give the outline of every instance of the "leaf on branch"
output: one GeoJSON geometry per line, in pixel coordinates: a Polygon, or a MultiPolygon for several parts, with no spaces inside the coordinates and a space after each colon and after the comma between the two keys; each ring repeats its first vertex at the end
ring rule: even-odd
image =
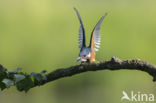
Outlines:
{"type": "Polygon", "coordinates": [[[5,77],[6,79],[6,75],[7,76],[5,72],[0,72],[0,86],[1,90],[3,90],[7,87],[5,85],[2,81],[5,77]]]}
{"type": "Polygon", "coordinates": [[[33,72],[29,75],[33,76],[34,79],[37,84],[40,85],[42,84],[42,81],[47,79],[45,75],[43,74],[46,72],[37,73],[33,72]]]}
{"type": "Polygon", "coordinates": [[[14,83],[15,82],[9,79],[5,79],[7,78],[3,79],[3,81],[2,81],[8,89],[9,87],[10,89],[10,85],[11,87],[14,83]]]}
{"type": "Polygon", "coordinates": [[[16,68],[18,69],[14,69],[12,70],[6,72],[8,73],[17,73],[21,72],[22,69],[20,68],[16,68]]]}
{"type": "Polygon", "coordinates": [[[0,89],[3,90],[6,88],[5,84],[2,82],[0,82],[0,89]]]}
{"type": "Polygon", "coordinates": [[[0,63],[0,72],[5,72],[6,70],[0,63]]]}
{"type": "Polygon", "coordinates": [[[34,80],[32,76],[28,76],[26,77],[22,80],[16,83],[16,86],[19,91],[23,91],[24,90],[26,92],[31,88],[34,86],[34,80]]]}
{"type": "Polygon", "coordinates": [[[23,75],[19,74],[15,74],[14,77],[15,83],[16,83],[24,79],[26,77],[23,75]]]}

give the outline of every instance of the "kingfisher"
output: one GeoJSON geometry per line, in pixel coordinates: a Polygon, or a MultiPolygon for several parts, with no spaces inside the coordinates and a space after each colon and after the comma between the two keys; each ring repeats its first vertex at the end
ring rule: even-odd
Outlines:
{"type": "Polygon", "coordinates": [[[77,9],[75,7],[74,10],[75,10],[78,17],[80,23],[79,32],[79,44],[80,52],[78,58],[76,60],[77,62],[81,62],[82,63],[86,62],[90,63],[95,62],[95,54],[96,56],[95,52],[98,51],[98,50],[100,46],[100,27],[103,21],[107,14],[106,12],[104,15],[104,17],[103,15],[95,26],[93,30],[92,31],[90,39],[90,43],[89,46],[86,46],[85,40],[86,42],[85,35],[85,31],[83,23],[80,15],[77,9]]]}

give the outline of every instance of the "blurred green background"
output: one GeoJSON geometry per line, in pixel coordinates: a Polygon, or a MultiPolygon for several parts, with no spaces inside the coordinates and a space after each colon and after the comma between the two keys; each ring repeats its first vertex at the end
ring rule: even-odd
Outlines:
{"type": "MultiPolygon", "coordinates": [[[[109,12],[103,23],[101,29],[101,46],[96,58],[100,61],[109,60],[112,56],[116,56],[122,59],[127,59],[138,58],[156,64],[156,12],[156,0],[0,0],[0,64],[7,68],[12,69],[19,67],[23,67],[23,71],[30,72],[39,72],[45,69],[49,72],[55,70],[56,68],[67,67],[78,64],[74,62],[77,57],[79,52],[78,43],[78,36],[79,22],[73,7],[76,7],[79,11],[85,26],[87,39],[87,43],[89,44],[90,34],[94,26],[100,18],[105,12],[109,12]]],[[[0,103],[120,103],[123,90],[129,93],[132,91],[136,92],[156,94],[156,84],[152,81],[152,77],[147,74],[147,73],[139,71],[122,70],[118,71],[111,71],[107,70],[105,71],[89,72],[76,75],[72,77],[62,79],[52,82],[40,87],[33,88],[27,93],[17,91],[15,87],[0,92],[0,103]]],[[[130,103],[125,101],[124,101],[121,103],[130,103]]]]}

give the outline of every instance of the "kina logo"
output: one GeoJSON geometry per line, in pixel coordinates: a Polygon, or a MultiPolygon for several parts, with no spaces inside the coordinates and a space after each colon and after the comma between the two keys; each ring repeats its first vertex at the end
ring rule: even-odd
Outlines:
{"type": "Polygon", "coordinates": [[[127,101],[125,100],[133,102],[131,101],[135,101],[134,102],[138,101],[141,102],[139,101],[144,102],[153,102],[154,100],[154,94],[150,93],[150,94],[145,93],[137,92],[136,93],[133,91],[130,92],[130,95],[127,95],[129,94],[124,91],[122,91],[122,95],[124,96],[121,97],[121,101],[127,101]]]}

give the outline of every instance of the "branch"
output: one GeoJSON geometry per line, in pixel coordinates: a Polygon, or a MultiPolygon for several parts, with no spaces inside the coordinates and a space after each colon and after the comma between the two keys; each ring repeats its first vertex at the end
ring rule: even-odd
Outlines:
{"type": "MultiPolygon", "coordinates": [[[[71,76],[81,73],[89,71],[106,70],[118,70],[123,69],[134,70],[138,70],[146,72],[153,77],[153,81],[156,81],[156,66],[149,63],[145,61],[142,61],[138,59],[128,60],[120,60],[119,58],[113,57],[110,59],[112,60],[95,63],[89,64],[84,64],[73,66],[67,68],[63,68],[57,69],[54,71],[46,75],[47,79],[48,80],[42,81],[42,85],[48,82],[49,82],[62,78],[71,76]]],[[[39,84],[35,84],[36,87],[39,84]]]]}
{"type": "Polygon", "coordinates": [[[26,92],[30,89],[37,86],[43,85],[47,83],[61,78],[68,77],[81,73],[89,71],[106,70],[118,70],[122,69],[131,70],[138,70],[146,72],[153,77],[153,81],[156,81],[156,66],[149,63],[148,62],[137,59],[129,60],[120,60],[119,58],[113,57],[109,61],[97,62],[91,64],[87,63],[84,63],[79,65],[73,66],[66,68],[61,68],[47,74],[45,74],[45,71],[38,73],[33,72],[29,74],[21,72],[19,69],[8,71],[4,67],[0,65],[0,86],[1,90],[2,90],[9,87],[13,85],[15,85],[19,91],[23,91],[24,90],[26,92]]]}

